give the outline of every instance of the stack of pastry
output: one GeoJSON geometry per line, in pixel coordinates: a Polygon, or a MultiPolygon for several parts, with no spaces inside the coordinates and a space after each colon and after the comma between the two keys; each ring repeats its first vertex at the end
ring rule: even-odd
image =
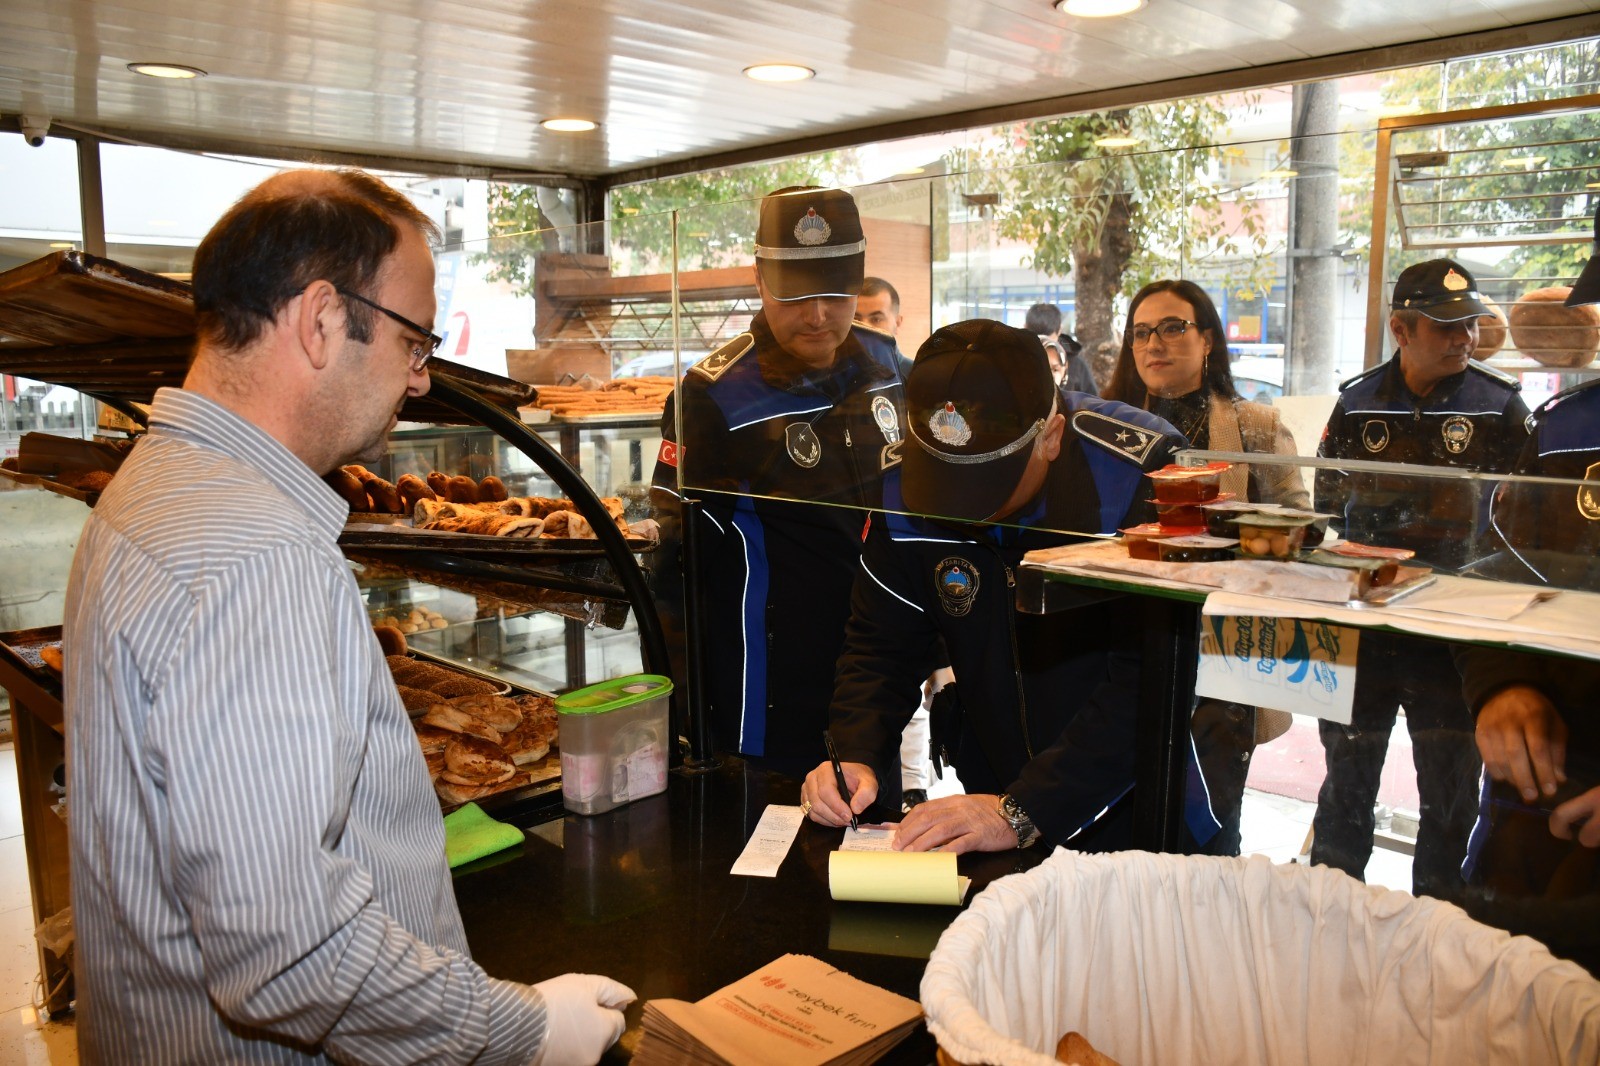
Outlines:
{"type": "Polygon", "coordinates": [[[546,696],[529,695],[511,697],[495,694],[491,684],[444,668],[394,655],[388,660],[401,698],[410,714],[438,796],[447,803],[458,804],[527,784],[532,779],[525,769],[545,759],[557,742],[557,725],[554,701],[546,696]],[[464,694],[452,678],[483,690],[464,694]]]}
{"type": "Polygon", "coordinates": [[[568,418],[599,415],[642,414],[659,413],[663,408],[666,396],[671,393],[676,383],[671,376],[641,376],[634,378],[623,378],[605,382],[597,387],[589,388],[579,385],[538,385],[533,406],[549,410],[556,415],[568,418]]]}
{"type": "MultiPolygon", "coordinates": [[[[564,498],[514,497],[500,501],[462,504],[436,500],[420,500],[414,511],[415,528],[499,536],[550,539],[595,539],[596,535],[588,520],[574,510],[572,502],[564,498]]],[[[625,519],[623,501],[617,497],[605,497],[600,500],[608,515],[625,536],[636,535],[625,519]]]]}
{"type": "Polygon", "coordinates": [[[392,514],[410,513],[421,500],[445,500],[464,503],[504,501],[509,494],[500,478],[491,476],[478,480],[462,475],[450,476],[437,471],[430,472],[424,477],[413,474],[402,475],[396,483],[391,483],[364,467],[352,464],[329,473],[323,479],[345,499],[353,512],[392,514]]]}

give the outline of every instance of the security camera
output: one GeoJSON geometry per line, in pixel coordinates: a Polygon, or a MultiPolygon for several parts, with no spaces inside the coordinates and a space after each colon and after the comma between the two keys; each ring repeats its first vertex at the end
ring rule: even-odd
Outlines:
{"type": "Polygon", "coordinates": [[[49,116],[23,115],[19,118],[20,130],[27,144],[36,148],[42,146],[46,138],[51,122],[49,116]]]}

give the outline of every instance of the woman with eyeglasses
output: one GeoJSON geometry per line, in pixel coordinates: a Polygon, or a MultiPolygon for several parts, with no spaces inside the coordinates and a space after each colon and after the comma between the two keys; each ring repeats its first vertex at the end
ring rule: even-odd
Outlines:
{"type": "MultiPolygon", "coordinates": [[[[1206,292],[1192,281],[1172,279],[1153,282],[1136,293],[1130,306],[1121,352],[1104,397],[1146,409],[1177,426],[1194,448],[1219,451],[1297,454],[1296,444],[1275,408],[1242,399],[1234,384],[1220,316],[1206,292]]],[[[1222,490],[1247,500],[1307,508],[1311,499],[1296,468],[1237,464],[1223,478],[1222,490]]]]}
{"type": "MultiPolygon", "coordinates": [[[[1105,396],[1155,413],[1177,427],[1195,449],[1297,455],[1296,444],[1275,408],[1241,399],[1234,384],[1220,316],[1207,293],[1191,281],[1176,279],[1152,282],[1133,296],[1121,351],[1105,396]]],[[[1292,721],[1287,713],[1204,699],[1195,708],[1191,727],[1215,814],[1223,829],[1206,849],[1213,854],[1238,854],[1240,847],[1240,815],[1250,756],[1256,745],[1281,735],[1292,721]]],[[[1236,464],[1223,477],[1222,490],[1253,502],[1308,507],[1310,499],[1297,467],[1236,464]]]]}

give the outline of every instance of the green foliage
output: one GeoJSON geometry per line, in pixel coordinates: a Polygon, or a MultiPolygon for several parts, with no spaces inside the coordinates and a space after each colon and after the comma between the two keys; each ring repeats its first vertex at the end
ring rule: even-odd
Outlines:
{"type": "Polygon", "coordinates": [[[1209,180],[1227,150],[1210,147],[1224,130],[1227,113],[1210,99],[1191,100],[1021,124],[1003,131],[1004,145],[973,158],[981,172],[974,180],[1001,197],[995,220],[1000,234],[1032,245],[1031,266],[1050,275],[1067,275],[1078,259],[1117,243],[1106,229],[1109,221],[1120,226],[1121,213],[1111,210],[1119,198],[1125,205],[1131,253],[1120,276],[1120,292],[1130,294],[1152,279],[1177,273],[1219,275],[1242,287],[1258,289],[1270,283],[1272,264],[1266,256],[1270,239],[1255,203],[1241,191],[1222,189],[1209,180]],[[1098,147],[1095,141],[1114,134],[1136,137],[1139,146],[1123,149],[1098,147]]]}
{"type": "MultiPolygon", "coordinates": [[[[837,185],[837,175],[854,167],[854,152],[843,151],[681,176],[616,188],[610,192],[608,253],[615,259],[618,274],[665,272],[671,268],[673,212],[679,212],[679,269],[697,269],[749,263],[759,199],[769,191],[793,185],[837,185]]],[[[538,206],[536,189],[530,186],[496,184],[490,190],[490,248],[473,261],[491,263],[490,280],[509,282],[518,293],[532,293],[533,256],[558,247],[557,234],[538,206]]]]}
{"type": "MultiPolygon", "coordinates": [[[[1414,262],[1445,253],[1498,258],[1497,270],[1507,276],[1531,279],[1570,278],[1580,270],[1589,252],[1588,243],[1535,244],[1517,239],[1555,232],[1590,232],[1598,194],[1584,186],[1600,177],[1600,116],[1593,112],[1556,112],[1532,117],[1453,125],[1447,128],[1397,133],[1392,143],[1396,155],[1436,151],[1451,152],[1444,165],[1415,168],[1403,188],[1412,249],[1390,252],[1390,274],[1414,262]],[[1439,237],[1482,238],[1485,248],[1460,251],[1428,245],[1439,237]],[[1488,242],[1511,240],[1501,253],[1488,242]]],[[[1385,104],[1421,106],[1426,111],[1452,111],[1593,93],[1600,82],[1600,40],[1590,39],[1550,47],[1396,71],[1387,77],[1381,91],[1385,104]]],[[[1340,221],[1365,251],[1370,241],[1370,196],[1351,195],[1340,221]]],[[[1368,191],[1374,175],[1371,147],[1343,166],[1348,189],[1368,191]]]]}

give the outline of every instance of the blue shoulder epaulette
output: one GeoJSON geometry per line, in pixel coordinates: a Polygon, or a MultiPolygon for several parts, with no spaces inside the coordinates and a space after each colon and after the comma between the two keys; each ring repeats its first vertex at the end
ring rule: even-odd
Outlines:
{"type": "Polygon", "coordinates": [[[1520,391],[1521,383],[1519,379],[1496,368],[1489,366],[1474,359],[1469,359],[1468,368],[1516,391],[1520,391]]]}
{"type": "Polygon", "coordinates": [[[1343,392],[1354,385],[1383,371],[1388,367],[1390,361],[1386,361],[1342,382],[1339,386],[1339,391],[1343,392]]]}
{"type": "Polygon", "coordinates": [[[746,332],[735,337],[695,364],[689,369],[688,373],[697,373],[711,381],[715,381],[742,356],[753,347],[755,340],[753,334],[746,332]]]}
{"type": "MultiPolygon", "coordinates": [[[[1142,425],[1134,419],[1114,415],[1087,406],[1070,414],[1069,422],[1074,432],[1083,439],[1091,441],[1117,456],[1141,468],[1147,463],[1150,455],[1166,435],[1159,425],[1142,425]]],[[[1147,414],[1125,405],[1118,404],[1118,415],[1147,414]]]]}
{"type": "Polygon", "coordinates": [[[898,375],[898,366],[899,352],[895,338],[885,332],[856,321],[852,326],[857,341],[873,363],[898,375]]]}

